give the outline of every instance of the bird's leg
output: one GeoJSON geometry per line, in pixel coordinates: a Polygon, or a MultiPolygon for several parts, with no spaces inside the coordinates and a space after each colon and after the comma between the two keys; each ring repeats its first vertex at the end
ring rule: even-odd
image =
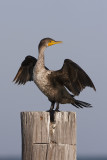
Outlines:
{"type": "Polygon", "coordinates": [[[54,107],[55,102],[51,102],[50,112],[51,111],[55,108],[54,107]]]}
{"type": "Polygon", "coordinates": [[[59,103],[57,101],[56,106],[55,112],[56,110],[56,112],[60,112],[59,109],[59,103]]]}
{"type": "Polygon", "coordinates": [[[51,100],[51,106],[49,110],[46,111],[48,112],[52,112],[53,111],[55,102],[54,101],[52,102],[51,100]]]}

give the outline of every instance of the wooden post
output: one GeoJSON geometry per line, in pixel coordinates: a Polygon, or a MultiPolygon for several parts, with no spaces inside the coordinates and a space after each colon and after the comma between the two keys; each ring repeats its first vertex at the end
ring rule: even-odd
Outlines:
{"type": "Polygon", "coordinates": [[[21,112],[21,118],[22,138],[22,160],[76,160],[76,114],[72,112],[55,112],[54,117],[54,122],[52,122],[50,121],[52,114],[51,116],[49,112],[21,112]]]}

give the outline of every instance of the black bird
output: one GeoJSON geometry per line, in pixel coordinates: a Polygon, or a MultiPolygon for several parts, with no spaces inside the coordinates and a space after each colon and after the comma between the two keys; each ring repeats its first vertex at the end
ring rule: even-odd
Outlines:
{"type": "Polygon", "coordinates": [[[70,59],[66,59],[65,58],[64,63],[61,69],[56,71],[49,70],[49,69],[45,67],[44,60],[44,52],[47,47],[55,44],[62,43],[62,41],[56,41],[50,38],[45,38],[41,40],[38,47],[39,54],[38,56],[38,60],[35,58],[31,56],[29,56],[25,57],[25,59],[22,63],[13,81],[16,81],[14,82],[20,84],[24,84],[28,81],[34,81],[34,82],[38,87],[48,98],[51,103],[50,111],[54,109],[55,102],[56,104],[56,111],[60,110],[59,109],[59,104],[64,104],[69,103],[78,108],[88,107],[92,107],[91,104],[81,101],[75,99],[74,96],[76,96],[80,94],[80,93],[86,86],[91,87],[95,90],[96,90],[94,85],[92,81],[86,73],[81,67],[71,60],[70,59]],[[73,94],[72,96],[70,93],[71,91],[73,94]]]}

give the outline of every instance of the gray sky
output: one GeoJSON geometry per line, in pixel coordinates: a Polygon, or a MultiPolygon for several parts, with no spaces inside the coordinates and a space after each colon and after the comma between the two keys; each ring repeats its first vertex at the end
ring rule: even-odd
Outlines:
{"type": "Polygon", "coordinates": [[[65,111],[75,111],[77,115],[77,151],[78,155],[107,155],[107,127],[104,125],[107,121],[107,100],[106,91],[107,75],[106,71],[107,67],[107,0],[66,0],[68,1],[56,0],[52,1],[48,0],[43,1],[41,0],[23,1],[19,0],[1,0],[0,3],[0,79],[0,98],[1,96],[0,105],[0,156],[7,155],[21,155],[21,140],[20,117],[20,111],[43,111],[49,109],[50,103],[47,98],[39,90],[34,84],[29,82],[24,86],[18,86],[13,84],[12,81],[22,61],[27,55],[38,56],[38,44],[41,39],[46,37],[50,37],[54,39],[63,41],[63,44],[53,46],[48,48],[45,52],[45,63],[48,68],[55,70],[61,68],[62,65],[65,58],[71,59],[80,65],[87,73],[91,78],[96,86],[97,92],[94,92],[91,88],[87,88],[76,98],[91,103],[94,107],[90,109],[77,109],[70,105],[60,105],[60,110],[65,111]]]}

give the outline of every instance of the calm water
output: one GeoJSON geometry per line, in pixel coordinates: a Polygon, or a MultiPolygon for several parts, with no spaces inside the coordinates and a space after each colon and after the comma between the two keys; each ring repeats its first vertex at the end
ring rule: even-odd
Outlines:
{"type": "MultiPolygon", "coordinates": [[[[107,157],[78,157],[77,160],[107,160],[107,157]]],[[[0,157],[0,160],[21,160],[21,158],[19,157],[11,157],[3,158],[5,157],[0,157]]]]}

